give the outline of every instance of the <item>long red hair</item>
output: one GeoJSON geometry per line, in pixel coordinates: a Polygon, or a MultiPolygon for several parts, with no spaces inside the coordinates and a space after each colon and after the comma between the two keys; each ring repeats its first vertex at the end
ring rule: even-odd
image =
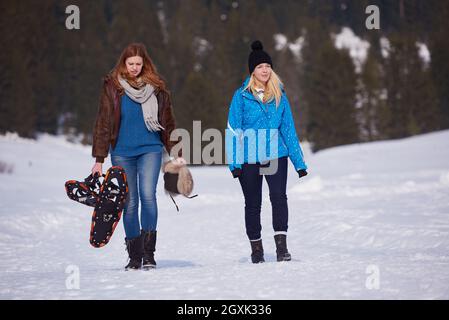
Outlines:
{"type": "Polygon", "coordinates": [[[117,88],[122,88],[121,87],[118,81],[118,77],[119,75],[126,80],[132,85],[134,81],[128,74],[125,62],[127,58],[137,56],[141,57],[143,60],[143,64],[141,72],[139,76],[143,81],[145,83],[152,85],[156,89],[162,90],[166,91],[166,86],[164,81],[158,73],[156,68],[149,55],[144,44],[140,43],[131,43],[124,49],[120,56],[120,57],[111,73],[114,82],[117,88]]]}

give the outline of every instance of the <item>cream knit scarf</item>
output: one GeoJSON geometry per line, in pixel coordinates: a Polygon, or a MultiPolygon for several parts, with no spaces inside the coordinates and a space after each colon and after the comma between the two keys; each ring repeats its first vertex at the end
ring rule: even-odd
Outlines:
{"type": "Polygon", "coordinates": [[[144,121],[146,126],[148,130],[153,132],[163,130],[165,129],[159,124],[158,119],[158,104],[157,99],[154,93],[154,88],[150,84],[146,84],[142,87],[138,89],[133,87],[125,80],[119,76],[118,80],[120,84],[124,89],[126,94],[134,101],[140,104],[142,108],[144,121]]]}

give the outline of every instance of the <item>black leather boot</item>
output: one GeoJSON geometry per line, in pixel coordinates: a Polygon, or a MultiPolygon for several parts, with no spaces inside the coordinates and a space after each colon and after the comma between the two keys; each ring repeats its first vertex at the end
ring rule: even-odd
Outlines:
{"type": "Polygon", "coordinates": [[[143,246],[142,237],[140,236],[138,237],[133,239],[129,239],[125,238],[126,248],[127,251],[129,256],[129,262],[125,267],[126,272],[130,269],[137,270],[141,268],[142,266],[142,262],[143,246]]]}
{"type": "Polygon", "coordinates": [[[285,234],[279,234],[274,236],[276,247],[277,260],[278,262],[283,261],[289,261],[291,260],[291,256],[287,249],[286,236],[285,234]]]}
{"type": "Polygon", "coordinates": [[[255,241],[250,241],[252,251],[251,256],[252,263],[260,263],[265,262],[264,257],[263,247],[262,244],[262,239],[255,241]]]}
{"type": "Polygon", "coordinates": [[[156,243],[157,235],[157,231],[146,231],[142,230],[141,233],[142,238],[143,236],[143,268],[146,269],[156,268],[156,262],[154,258],[155,247],[156,243]]]}

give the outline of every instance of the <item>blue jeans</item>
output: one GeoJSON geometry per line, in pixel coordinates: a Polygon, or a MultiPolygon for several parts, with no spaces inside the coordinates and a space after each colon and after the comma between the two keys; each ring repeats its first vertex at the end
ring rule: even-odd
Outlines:
{"type": "Polygon", "coordinates": [[[112,155],[111,160],[113,166],[120,166],[124,168],[126,174],[129,191],[124,210],[123,220],[125,232],[127,239],[132,239],[138,237],[141,229],[148,231],[155,231],[157,226],[158,209],[157,207],[156,190],[162,159],[162,152],[152,152],[140,155],[128,157],[112,155]],[[141,212],[141,224],[140,224],[138,212],[139,210],[139,196],[140,194],[141,212]]]}

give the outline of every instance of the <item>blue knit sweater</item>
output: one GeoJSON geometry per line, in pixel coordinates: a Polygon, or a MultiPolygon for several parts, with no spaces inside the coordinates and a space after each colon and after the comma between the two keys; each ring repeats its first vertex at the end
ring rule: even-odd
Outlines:
{"type": "Polygon", "coordinates": [[[116,145],[114,149],[111,149],[111,155],[122,156],[135,156],[151,152],[161,152],[163,147],[159,132],[152,132],[147,129],[144,122],[141,104],[134,101],[125,94],[121,98],[121,116],[119,133],[116,145]]]}

